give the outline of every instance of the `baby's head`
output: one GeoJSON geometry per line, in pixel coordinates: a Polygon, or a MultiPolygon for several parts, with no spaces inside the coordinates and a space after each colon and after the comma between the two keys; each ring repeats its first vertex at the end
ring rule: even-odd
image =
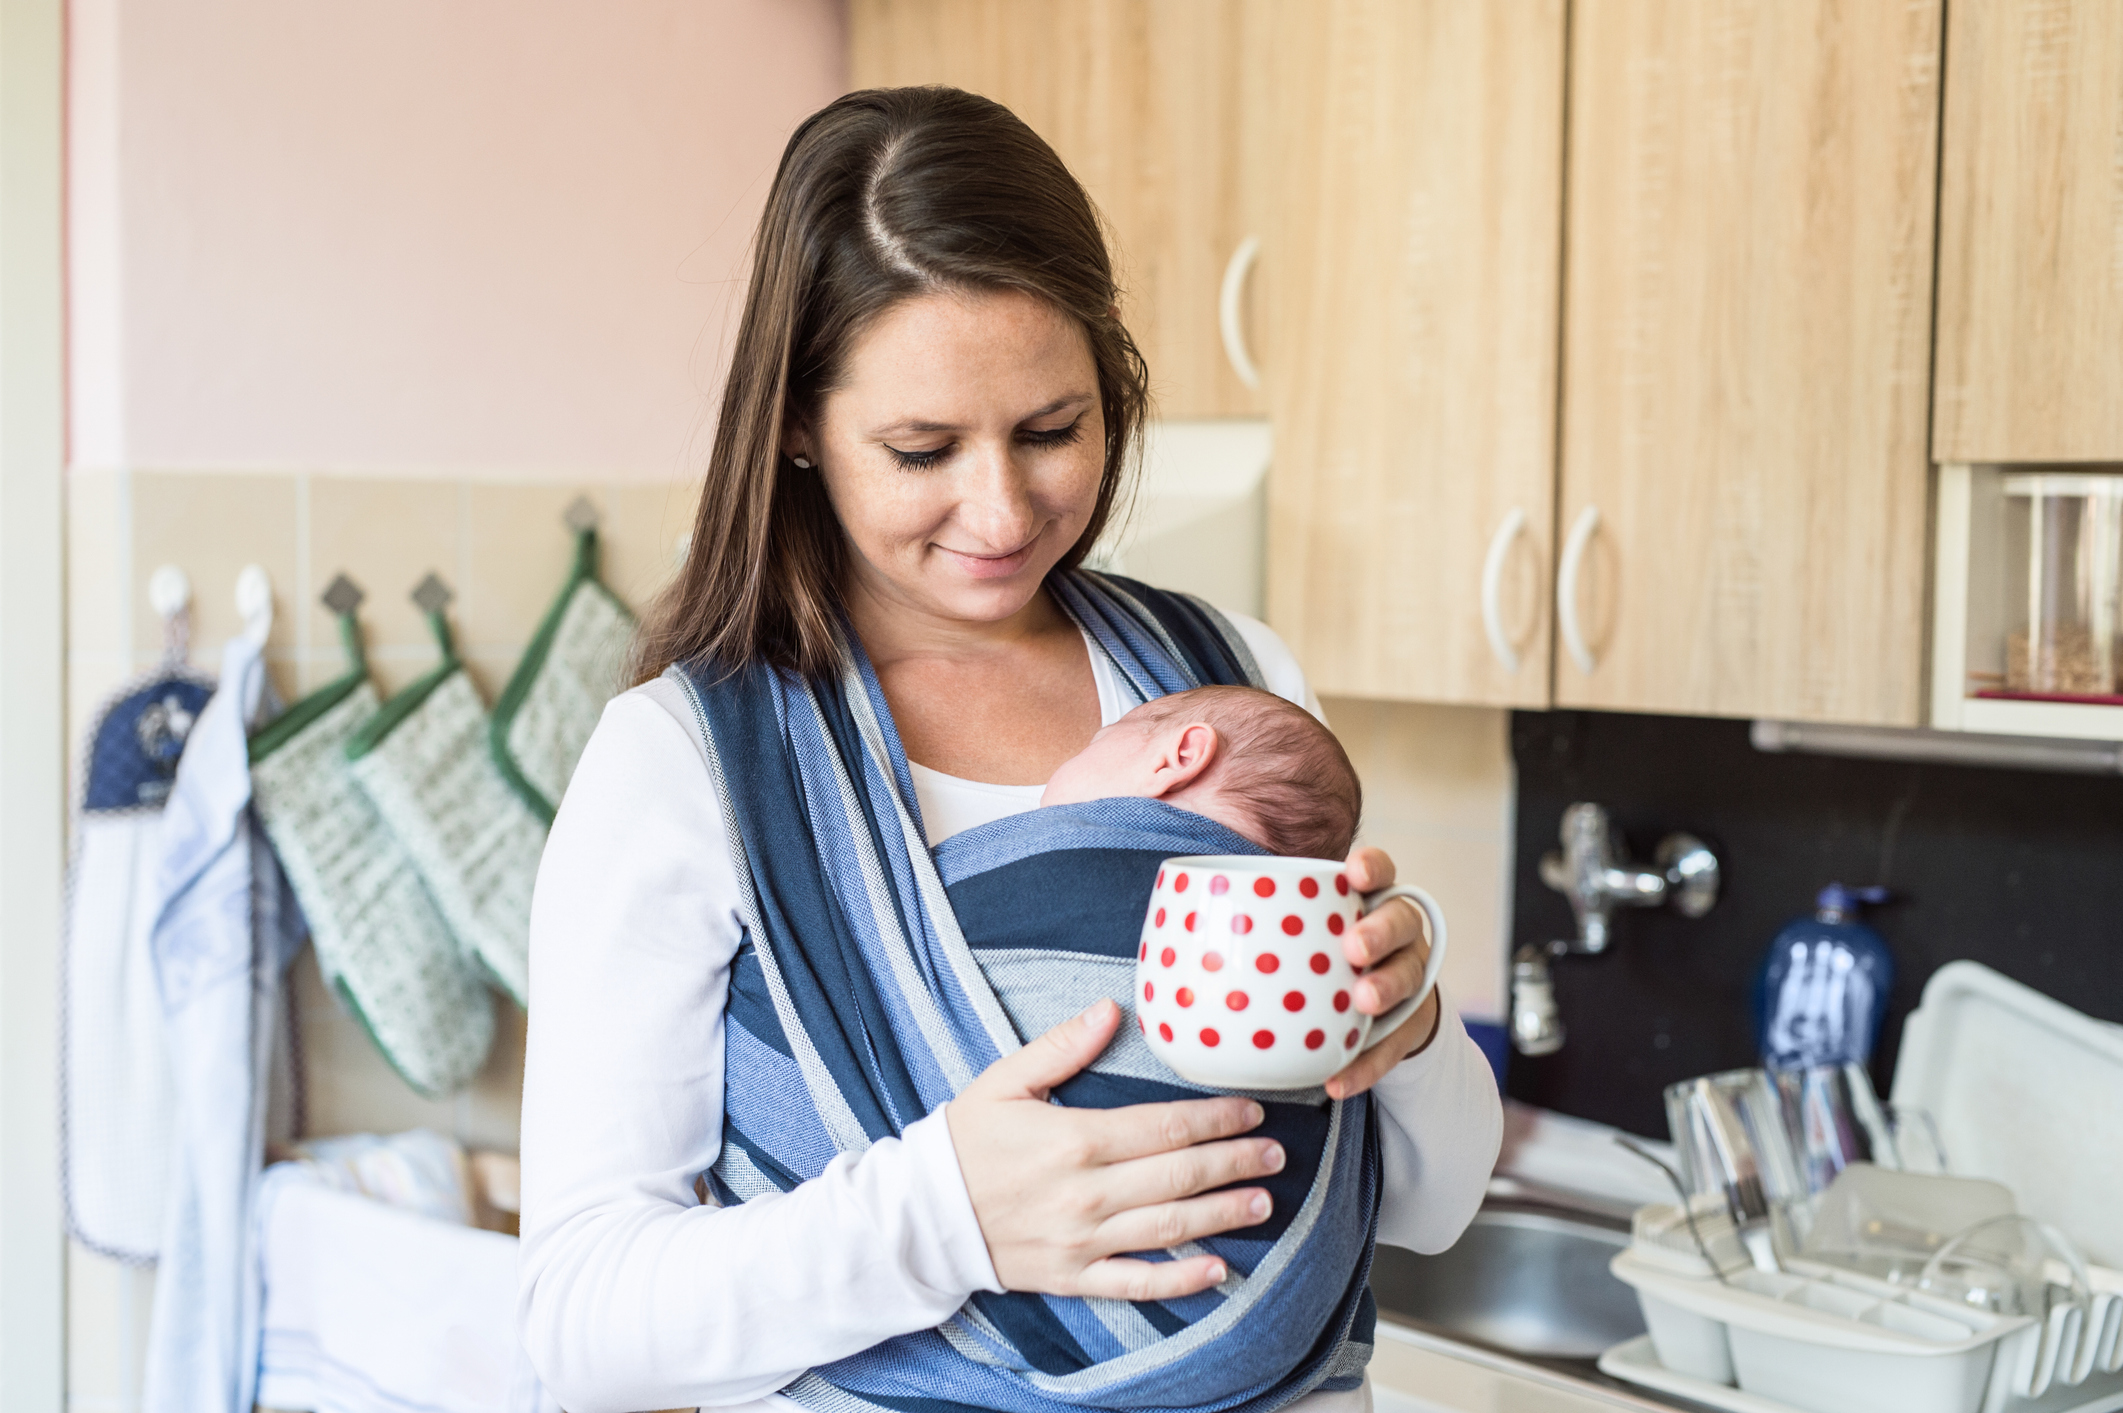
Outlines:
{"type": "Polygon", "coordinates": [[[1361,811],[1361,789],[1350,761],[1332,733],[1307,711],[1267,692],[1245,687],[1214,686],[1171,694],[1141,705],[1098,733],[1086,749],[1063,764],[1048,781],[1040,803],[1047,806],[1120,796],[1150,797],[1211,818],[1278,855],[1339,860],[1348,855],[1361,811]]]}

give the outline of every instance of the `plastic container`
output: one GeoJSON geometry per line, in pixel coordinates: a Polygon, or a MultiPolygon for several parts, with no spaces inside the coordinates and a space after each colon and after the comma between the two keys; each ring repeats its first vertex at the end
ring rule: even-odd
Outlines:
{"type": "Polygon", "coordinates": [[[1887,901],[1885,888],[1851,888],[1834,881],[1818,892],[1814,913],[1791,921],[1771,942],[1756,983],[1756,1013],[1763,1066],[1773,1072],[1794,1072],[1849,1064],[1864,1065],[1870,1058],[1893,984],[1895,969],[1891,953],[1878,933],[1858,919],[1859,905],[1887,901]]]}
{"type": "Polygon", "coordinates": [[[2123,615],[2123,474],[2080,471],[2010,473],[2003,478],[2008,612],[2006,692],[2020,695],[2103,699],[2118,692],[2118,668],[2123,666],[2117,638],[2123,615]]]}

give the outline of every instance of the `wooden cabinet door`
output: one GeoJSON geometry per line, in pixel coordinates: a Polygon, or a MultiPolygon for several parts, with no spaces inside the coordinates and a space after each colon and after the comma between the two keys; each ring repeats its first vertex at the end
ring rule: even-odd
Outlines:
{"type": "Polygon", "coordinates": [[[2113,0],[1953,0],[1949,8],[1940,208],[1935,460],[1961,462],[2123,460],[2123,5],[2113,0]]]}
{"type": "Polygon", "coordinates": [[[1275,121],[1270,170],[1276,201],[1262,256],[1265,360],[1275,439],[1269,498],[1268,613],[1323,694],[1540,707],[1549,703],[1549,577],[1554,469],[1565,7],[1561,0],[1289,0],[1275,8],[1271,55],[1275,121]],[[1484,630],[1483,583],[1493,550],[1494,628],[1517,671],[1502,662],[1484,630]]]}
{"type": "Polygon", "coordinates": [[[849,12],[852,78],[856,87],[943,83],[983,94],[1007,105],[1048,141],[1085,186],[1109,226],[1124,296],[1124,316],[1147,359],[1159,418],[1259,415],[1260,395],[1241,381],[1225,354],[1219,323],[1219,297],[1226,266],[1255,223],[1246,146],[1265,124],[1243,95],[1247,20],[1255,6],[1214,0],[853,0],[849,12]]]}
{"type": "Polygon", "coordinates": [[[1843,4],[1827,0],[1580,0],[1573,9],[1560,535],[1566,545],[1589,511],[1599,516],[1575,575],[1560,574],[1595,664],[1587,673],[1565,640],[1556,652],[1557,700],[1566,706],[1909,725],[1919,719],[1927,502],[1926,420],[1940,28],[1940,2],[1843,4]]]}

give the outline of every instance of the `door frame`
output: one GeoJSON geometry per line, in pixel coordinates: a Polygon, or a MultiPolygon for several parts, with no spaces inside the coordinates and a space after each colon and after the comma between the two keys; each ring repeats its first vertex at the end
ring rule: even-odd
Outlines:
{"type": "Polygon", "coordinates": [[[58,1116],[57,968],[64,893],[65,805],[63,506],[65,444],[63,199],[64,0],[0,0],[0,1010],[0,1395],[10,1409],[58,1413],[64,1401],[64,1236],[59,1183],[58,1116]]]}

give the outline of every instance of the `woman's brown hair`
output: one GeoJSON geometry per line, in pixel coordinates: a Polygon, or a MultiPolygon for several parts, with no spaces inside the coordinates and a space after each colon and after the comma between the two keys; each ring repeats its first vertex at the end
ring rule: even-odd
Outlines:
{"type": "Polygon", "coordinates": [[[852,342],[884,311],[903,299],[938,290],[1014,290],[1044,299],[1083,326],[1094,361],[1105,426],[1104,471],[1091,521],[1058,568],[1074,568],[1104,529],[1133,460],[1147,399],[1145,363],[1117,313],[1118,291],[1098,218],[1085,192],[1050,147],[1009,110],[990,100],[948,87],[868,90],[847,95],[806,119],[786,147],[756,235],[753,267],[686,563],[649,611],[634,644],[633,679],[648,680],[673,662],[707,660],[728,671],[763,662],[817,678],[836,670],[840,588],[848,549],[819,477],[781,454],[784,426],[810,423],[842,374],[852,342]]]}

